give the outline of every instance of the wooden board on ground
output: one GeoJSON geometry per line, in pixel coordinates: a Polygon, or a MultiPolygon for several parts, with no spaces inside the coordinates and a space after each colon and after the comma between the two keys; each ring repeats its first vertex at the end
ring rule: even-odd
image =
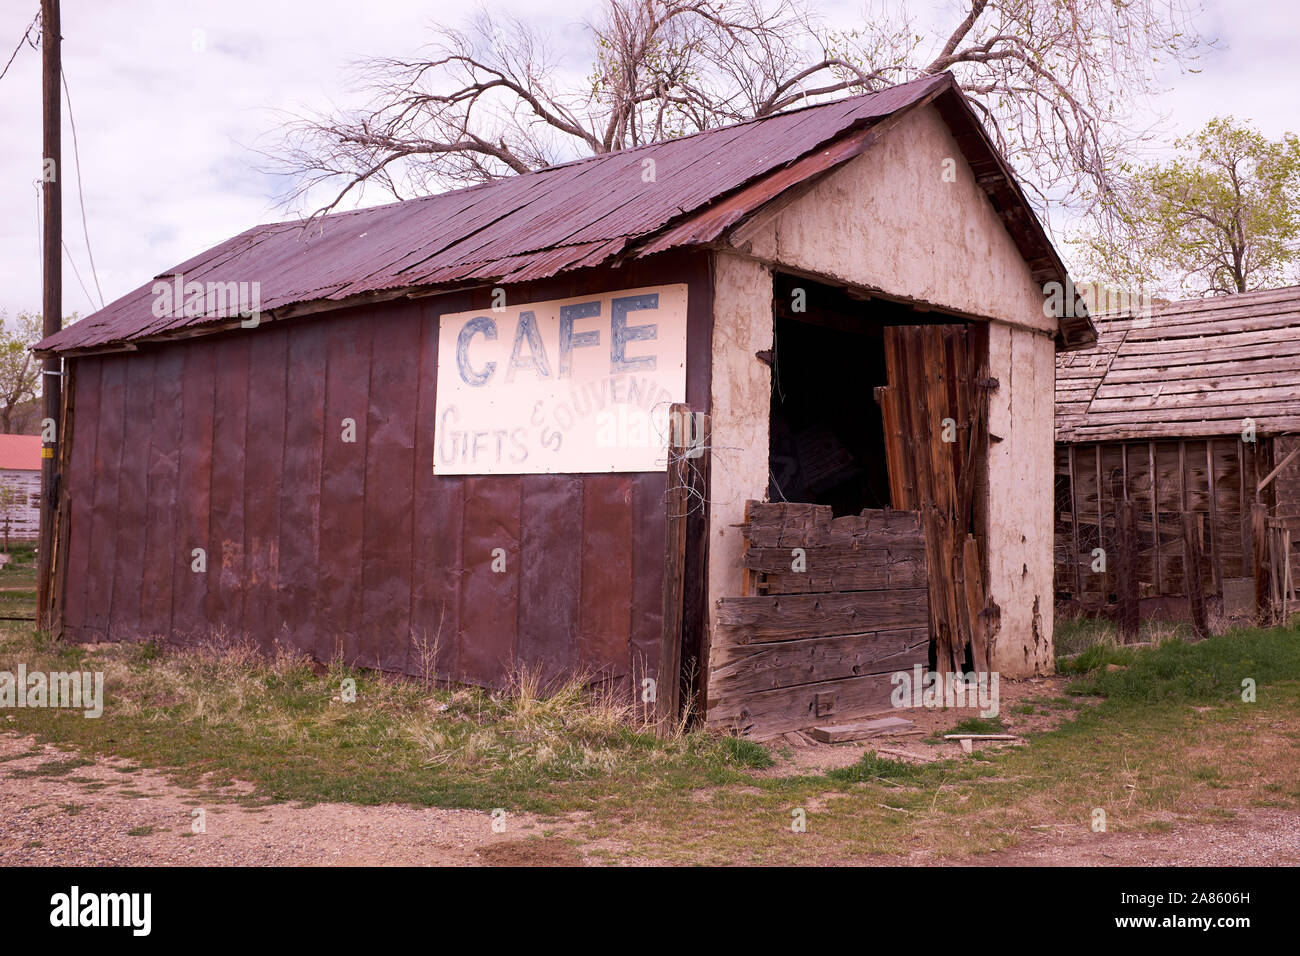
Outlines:
{"type": "Polygon", "coordinates": [[[826,743],[835,743],[853,741],[876,736],[895,735],[915,730],[915,723],[908,719],[896,717],[886,717],[873,720],[844,724],[821,726],[812,728],[809,734],[817,740],[826,743]]]}

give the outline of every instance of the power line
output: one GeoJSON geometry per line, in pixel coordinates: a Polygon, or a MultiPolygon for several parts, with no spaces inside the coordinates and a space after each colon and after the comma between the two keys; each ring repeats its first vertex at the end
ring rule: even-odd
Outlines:
{"type": "Polygon", "coordinates": [[[39,272],[42,288],[44,287],[44,264],[43,248],[42,197],[40,180],[34,180],[33,185],[35,193],[37,226],[36,235],[38,246],[38,254],[39,272]]]}
{"type": "Polygon", "coordinates": [[[24,42],[28,42],[32,49],[36,49],[36,44],[29,40],[32,28],[39,22],[40,16],[40,10],[38,9],[37,13],[23,35],[5,66],[3,70],[0,70],[0,79],[2,79],[16,57],[24,42]]]}
{"type": "Polygon", "coordinates": [[[80,286],[90,302],[93,308],[93,300],[76,266],[70,249],[64,240],[62,246],[68,261],[71,266],[80,286]]]}
{"type": "Polygon", "coordinates": [[[74,158],[77,180],[80,209],[83,226],[83,234],[85,241],[93,278],[99,298],[101,310],[105,306],[94,261],[89,238],[84,203],[84,192],[82,185],[77,134],[68,85],[65,73],[60,66],[60,74],[68,107],[68,113],[74,148],[74,158]]]}
{"type": "MultiPolygon", "coordinates": [[[[94,302],[76,266],[70,249],[65,241],[61,241],[63,250],[78,282],[92,307],[94,302]]],[[[36,211],[38,246],[39,246],[43,228],[41,213],[41,198],[39,181],[33,183],[36,193],[36,211]]],[[[41,256],[41,274],[43,281],[44,267],[44,260],[41,256]]]]}

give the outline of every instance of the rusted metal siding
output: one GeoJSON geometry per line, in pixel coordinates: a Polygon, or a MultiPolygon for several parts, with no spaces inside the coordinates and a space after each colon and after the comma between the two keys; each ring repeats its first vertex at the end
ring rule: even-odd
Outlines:
{"type": "MultiPolygon", "coordinates": [[[[627,682],[655,672],[661,631],[665,473],[442,477],[432,475],[439,315],[489,305],[487,294],[464,293],[388,304],[123,353],[74,359],[76,416],[68,474],[69,546],[61,577],[64,634],[78,640],[161,638],[182,642],[217,636],[243,636],[269,650],[277,641],[326,661],[337,655],[361,665],[500,687],[521,666],[549,681],[580,673],[627,682]],[[192,572],[193,549],[206,549],[207,572],[192,572]],[[505,572],[491,570],[495,548],[505,549],[505,572]],[[354,419],[356,443],[343,441],[343,420],[354,419]]],[[[707,257],[675,255],[633,268],[598,272],[509,290],[515,302],[596,293],[654,281],[685,281],[688,286],[688,398],[707,411],[712,302],[707,257]]]]}

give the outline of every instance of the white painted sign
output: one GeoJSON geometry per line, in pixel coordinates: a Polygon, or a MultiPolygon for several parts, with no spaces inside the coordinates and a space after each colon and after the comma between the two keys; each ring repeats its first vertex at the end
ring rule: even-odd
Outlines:
{"type": "Polygon", "coordinates": [[[685,401],[687,285],[675,284],[501,307],[442,316],[440,322],[433,473],[440,475],[629,472],[665,469],[670,404],[685,401]]]}

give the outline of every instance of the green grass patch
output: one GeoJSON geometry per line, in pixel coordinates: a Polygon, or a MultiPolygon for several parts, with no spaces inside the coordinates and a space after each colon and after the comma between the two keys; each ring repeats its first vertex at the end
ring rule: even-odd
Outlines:
{"type": "Polygon", "coordinates": [[[1005,732],[1005,726],[1000,717],[981,718],[975,715],[961,720],[950,730],[945,733],[960,734],[996,734],[1005,732]]]}
{"type": "Polygon", "coordinates": [[[94,764],[92,760],[79,756],[65,759],[48,761],[31,768],[15,768],[8,773],[15,778],[26,778],[64,776],[70,774],[73,770],[94,764]]]}
{"type": "Polygon", "coordinates": [[[773,766],[775,762],[767,748],[757,743],[743,738],[733,737],[724,737],[721,743],[722,748],[737,766],[752,769],[764,769],[773,766]]]}
{"type": "Polygon", "coordinates": [[[1070,656],[1100,644],[1115,644],[1117,639],[1114,623],[1104,618],[1096,618],[1081,616],[1059,617],[1055,620],[1053,636],[1055,651],[1058,658],[1070,656]]]}
{"type": "Polygon", "coordinates": [[[1244,683],[1252,680],[1256,686],[1300,677],[1300,632],[1294,628],[1242,629],[1192,644],[1175,639],[1154,648],[1135,649],[1094,647],[1075,660],[1069,672],[1084,675],[1069,684],[1069,693],[1102,696],[1109,700],[1139,703],[1166,702],[1209,703],[1243,697],[1244,683]],[[1116,664],[1122,669],[1108,669],[1109,664],[1116,664]]]}
{"type": "Polygon", "coordinates": [[[829,782],[844,784],[879,782],[894,784],[905,783],[916,784],[927,776],[937,773],[936,764],[920,764],[878,756],[874,751],[869,751],[856,763],[849,767],[834,769],[825,774],[829,782]]]}
{"type": "Polygon", "coordinates": [[[1140,649],[1109,644],[1095,644],[1070,659],[1058,659],[1058,672],[1066,675],[1087,673],[1109,665],[1126,666],[1131,662],[1140,649]]]}

